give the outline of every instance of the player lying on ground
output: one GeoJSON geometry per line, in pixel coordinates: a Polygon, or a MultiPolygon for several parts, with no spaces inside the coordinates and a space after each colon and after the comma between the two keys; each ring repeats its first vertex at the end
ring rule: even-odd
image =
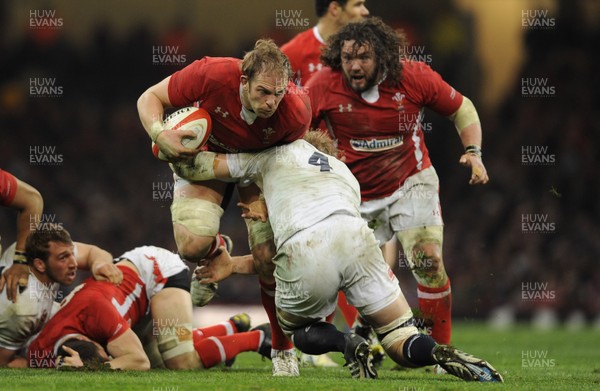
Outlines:
{"type": "MultiPolygon", "coordinates": [[[[52,228],[35,231],[27,237],[25,246],[29,272],[29,278],[25,280],[26,286],[18,289],[16,285],[9,285],[0,295],[0,366],[26,366],[22,359],[11,363],[17,351],[25,346],[26,342],[39,331],[52,314],[53,304],[60,285],[70,285],[75,279],[77,269],[91,270],[94,279],[110,281],[106,285],[119,284],[122,279],[122,272],[113,265],[113,259],[111,254],[93,245],[73,242],[68,231],[60,226],[52,228]],[[16,298],[15,302],[10,301],[11,289],[15,289],[11,296],[16,298]]],[[[5,251],[0,264],[0,270],[10,266],[14,257],[15,243],[5,251]]]]}
{"type": "MultiPolygon", "coordinates": [[[[191,161],[172,165],[178,175],[195,180],[211,179],[215,177],[253,179],[263,192],[274,234],[277,253],[273,261],[275,265],[276,293],[275,299],[280,326],[292,339],[297,348],[308,354],[321,354],[332,351],[343,352],[353,377],[376,377],[377,373],[372,367],[370,351],[365,339],[353,333],[343,333],[322,320],[335,309],[338,291],[343,290],[349,301],[374,328],[386,352],[397,363],[410,368],[438,364],[452,374],[466,380],[489,381],[502,381],[500,374],[486,362],[446,345],[439,345],[429,336],[420,334],[414,324],[412,312],[401,291],[396,278],[384,260],[376,239],[359,213],[360,191],[358,183],[345,164],[334,157],[323,153],[303,139],[287,145],[252,154],[218,154],[202,151],[191,161]]],[[[200,276],[210,282],[224,278],[231,272],[250,273],[255,272],[251,256],[237,257],[237,263],[224,250],[204,268],[199,270],[200,276]]],[[[309,132],[306,136],[328,146],[328,151],[333,151],[331,140],[321,132],[309,132]]],[[[246,214],[265,219],[255,205],[248,205],[246,214]]]]}
{"type": "Polygon", "coordinates": [[[222,361],[231,360],[241,351],[257,351],[268,356],[270,352],[270,327],[259,326],[255,331],[236,334],[235,338],[226,336],[228,331],[247,331],[249,327],[249,317],[241,315],[232,318],[227,324],[205,329],[192,330],[192,306],[190,297],[188,268],[178,255],[158,247],[144,246],[127,252],[117,259],[117,267],[123,274],[123,280],[119,286],[89,279],[75,289],[63,302],[59,310],[30,345],[28,350],[29,366],[34,367],[74,366],[105,367],[114,369],[147,370],[151,365],[140,340],[130,327],[140,322],[149,309],[151,316],[150,334],[154,337],[159,355],[154,362],[156,366],[164,366],[170,369],[193,369],[213,366],[222,361]]]}

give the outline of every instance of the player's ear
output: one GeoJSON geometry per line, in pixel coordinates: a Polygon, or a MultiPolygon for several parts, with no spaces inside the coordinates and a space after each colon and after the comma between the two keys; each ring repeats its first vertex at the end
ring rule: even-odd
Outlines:
{"type": "Polygon", "coordinates": [[[338,17],[342,10],[343,9],[341,5],[336,1],[332,1],[329,3],[328,10],[328,11],[332,16],[337,17],[338,17]]]}
{"type": "Polygon", "coordinates": [[[45,273],[46,269],[46,264],[43,260],[39,258],[35,258],[32,263],[33,266],[37,271],[41,273],[45,273]]]}
{"type": "Polygon", "coordinates": [[[246,92],[249,87],[249,79],[247,75],[243,75],[243,73],[240,78],[240,81],[243,87],[246,92]]]}

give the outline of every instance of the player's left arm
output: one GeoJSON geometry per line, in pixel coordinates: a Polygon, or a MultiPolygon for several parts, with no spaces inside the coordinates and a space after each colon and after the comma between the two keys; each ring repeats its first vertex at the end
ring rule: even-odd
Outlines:
{"type": "Polygon", "coordinates": [[[262,153],[250,153],[224,154],[205,151],[197,154],[193,160],[183,162],[169,163],[170,167],[178,176],[191,181],[204,181],[214,179],[240,179],[256,173],[255,160],[262,153]]]}
{"type": "Polygon", "coordinates": [[[489,179],[486,169],[482,161],[482,154],[481,150],[482,140],[482,133],[481,124],[476,110],[470,99],[464,96],[462,102],[458,110],[449,117],[454,123],[464,148],[465,152],[459,159],[459,163],[467,167],[471,167],[471,177],[469,181],[471,185],[488,183],[489,179]]]}
{"type": "Polygon", "coordinates": [[[469,184],[485,184],[490,180],[482,160],[481,148],[482,142],[482,129],[477,111],[471,100],[457,91],[444,81],[440,75],[425,64],[420,63],[416,65],[416,70],[411,77],[411,83],[423,103],[441,115],[447,116],[454,123],[464,148],[465,152],[459,159],[459,163],[472,169],[469,184]]]}
{"type": "Polygon", "coordinates": [[[74,244],[77,246],[77,258],[78,268],[91,271],[96,280],[102,280],[111,282],[115,284],[120,284],[123,278],[123,275],[120,269],[113,264],[113,258],[110,253],[96,246],[78,242],[74,244]]]}

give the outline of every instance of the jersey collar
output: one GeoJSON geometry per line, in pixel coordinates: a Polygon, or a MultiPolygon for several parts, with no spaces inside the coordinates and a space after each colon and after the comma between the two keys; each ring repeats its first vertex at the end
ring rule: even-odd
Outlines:
{"type": "Polygon", "coordinates": [[[313,28],[313,33],[315,37],[321,44],[325,45],[326,43],[324,39],[322,37],[318,30],[317,26],[315,25],[313,28]]]}

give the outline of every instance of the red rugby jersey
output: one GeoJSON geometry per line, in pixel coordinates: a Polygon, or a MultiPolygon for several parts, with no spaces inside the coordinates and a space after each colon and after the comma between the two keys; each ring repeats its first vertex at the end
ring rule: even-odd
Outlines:
{"type": "Polygon", "coordinates": [[[294,82],[298,85],[305,86],[312,76],[324,66],[320,63],[321,49],[325,46],[325,42],[320,35],[316,26],[298,34],[288,42],[281,47],[282,52],[289,58],[292,69],[294,72],[294,82]]]}
{"type": "Polygon", "coordinates": [[[329,122],[340,149],[344,152],[347,164],[360,183],[362,201],[383,198],[390,195],[400,187],[408,177],[432,165],[431,164],[422,131],[423,111],[425,106],[444,116],[448,116],[457,111],[463,100],[462,95],[444,81],[439,74],[423,62],[403,62],[402,80],[399,85],[393,86],[386,80],[378,86],[379,97],[374,103],[369,103],[347,85],[341,71],[334,71],[327,67],[313,77],[307,85],[313,111],[313,125],[325,118],[329,122]]]}
{"type": "Polygon", "coordinates": [[[148,302],[145,292],[145,286],[135,271],[127,267],[118,266],[123,273],[123,282],[118,286],[106,281],[97,281],[92,278],[87,279],[84,283],[75,289],[72,294],[66,297],[59,311],[51,318],[28,348],[29,365],[35,367],[53,367],[56,356],[56,351],[68,335],[81,334],[100,344],[105,345],[121,335],[144,316],[148,308],[148,302]]]}
{"type": "Polygon", "coordinates": [[[169,100],[174,107],[181,107],[195,104],[210,112],[212,120],[212,131],[207,145],[209,150],[219,152],[247,152],[263,150],[276,145],[285,144],[303,137],[310,123],[311,114],[309,97],[290,81],[287,90],[276,111],[270,118],[257,118],[252,125],[248,125],[241,115],[242,104],[240,94],[241,60],[233,58],[216,58],[207,57],[196,61],[172,75],[168,87],[169,100]]]}
{"type": "Polygon", "coordinates": [[[17,181],[15,177],[11,174],[7,172],[0,169],[0,205],[7,206],[11,204],[15,196],[17,189],[17,181]]]}

